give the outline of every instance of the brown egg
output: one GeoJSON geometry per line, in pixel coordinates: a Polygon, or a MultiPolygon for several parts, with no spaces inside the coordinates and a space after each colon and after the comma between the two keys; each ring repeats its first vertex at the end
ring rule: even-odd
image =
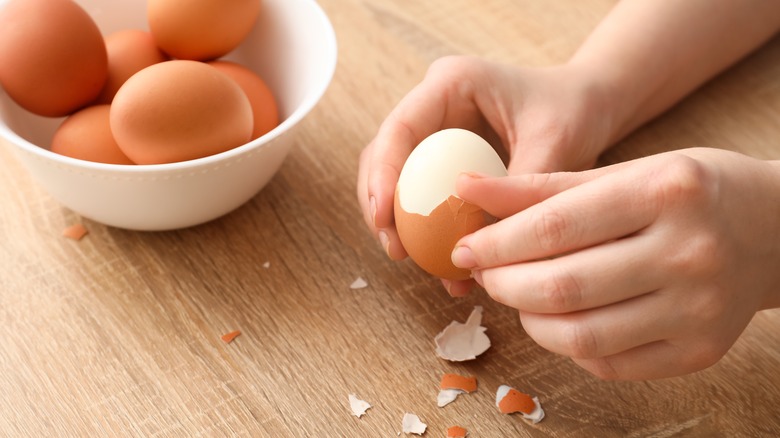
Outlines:
{"type": "Polygon", "coordinates": [[[107,73],[107,54],[102,36],[97,26],[86,12],[71,0],[10,0],[0,11],[0,81],[10,97],[27,110],[43,116],[63,116],[69,114],[93,101],[103,87],[107,73]]]}
{"type": "Polygon", "coordinates": [[[237,47],[249,33],[257,20],[261,6],[261,0],[147,0],[147,14],[150,30],[158,45],[167,53],[174,58],[205,61],[219,58],[237,47]]]}
{"type": "Polygon", "coordinates": [[[399,237],[409,255],[418,265],[429,273],[438,277],[453,280],[464,280],[469,278],[471,271],[454,267],[450,255],[459,239],[491,223],[495,220],[478,207],[457,197],[455,182],[459,174],[465,172],[478,172],[494,176],[505,176],[507,171],[499,156],[489,144],[475,133],[461,129],[445,129],[429,136],[414,149],[403,166],[396,189],[394,205],[394,216],[399,237]]]}
{"type": "Polygon", "coordinates": [[[82,109],[65,119],[56,131],[52,140],[51,151],[70,157],[96,162],[115,164],[134,164],[119,148],[111,133],[109,121],[110,105],[96,105],[82,109]]]}
{"type": "Polygon", "coordinates": [[[270,131],[279,124],[279,118],[277,105],[274,97],[271,91],[264,81],[256,74],[249,69],[239,64],[228,61],[212,61],[209,64],[234,79],[243,90],[247,96],[252,107],[254,119],[254,123],[252,139],[257,138],[270,131]]]}
{"type": "Polygon", "coordinates": [[[138,164],[153,164],[183,161],[209,156],[242,145],[250,140],[253,124],[252,110],[248,99],[236,82],[210,65],[197,61],[173,60],[150,66],[133,75],[118,91],[111,106],[110,121],[111,129],[119,146],[128,157],[138,164]]]}
{"type": "Polygon", "coordinates": [[[148,66],[168,60],[167,56],[157,46],[150,33],[139,29],[128,29],[115,32],[104,39],[108,55],[108,74],[106,82],[100,94],[97,99],[97,103],[111,103],[115,94],[124,82],[137,72],[148,66]]]}

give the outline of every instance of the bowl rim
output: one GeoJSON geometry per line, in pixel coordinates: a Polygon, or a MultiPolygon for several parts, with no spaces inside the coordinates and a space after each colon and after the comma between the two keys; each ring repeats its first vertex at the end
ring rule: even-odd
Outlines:
{"type": "MultiPolygon", "coordinates": [[[[316,0],[299,0],[310,3],[325,32],[321,38],[325,40],[326,46],[334,55],[327,57],[327,63],[319,68],[322,72],[319,81],[312,86],[313,90],[307,94],[301,103],[297,105],[293,112],[270,131],[244,144],[219,153],[195,159],[170,163],[150,164],[116,164],[95,162],[66,156],[53,152],[46,148],[33,144],[12,130],[4,120],[0,118],[0,137],[17,146],[23,151],[34,155],[41,159],[51,160],[60,165],[79,168],[84,171],[115,172],[126,174],[136,174],[165,173],[218,165],[236,158],[248,152],[271,144],[274,139],[284,134],[303,119],[319,102],[331,83],[336,69],[338,57],[338,46],[334,28],[326,13],[316,0]]],[[[8,1],[0,0],[0,7],[8,1]]]]}

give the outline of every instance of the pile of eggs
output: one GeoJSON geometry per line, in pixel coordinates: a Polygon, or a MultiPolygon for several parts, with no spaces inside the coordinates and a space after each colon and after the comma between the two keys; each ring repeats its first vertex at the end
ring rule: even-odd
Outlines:
{"type": "Polygon", "coordinates": [[[0,84],[16,103],[30,112],[47,117],[65,117],[53,137],[50,147],[53,152],[84,160],[115,164],[161,164],[201,158],[237,147],[263,135],[279,124],[278,109],[272,92],[258,75],[240,64],[219,59],[239,45],[250,32],[261,12],[261,0],[147,0],[148,30],[126,29],[104,37],[91,17],[73,0],[9,0],[0,11],[0,84]]]}

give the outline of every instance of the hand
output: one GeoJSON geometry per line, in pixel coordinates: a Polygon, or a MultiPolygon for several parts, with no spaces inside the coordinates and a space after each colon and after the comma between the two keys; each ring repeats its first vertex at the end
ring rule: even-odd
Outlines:
{"type": "MultiPolygon", "coordinates": [[[[405,96],[382,124],[377,135],[361,154],[357,188],[357,195],[366,222],[392,259],[400,260],[407,256],[395,229],[393,211],[393,196],[401,168],[414,147],[430,134],[445,128],[458,127],[474,131],[510,157],[508,168],[511,174],[583,169],[592,167],[601,151],[606,148],[611,127],[606,104],[598,86],[587,80],[588,75],[565,66],[542,69],[527,69],[492,63],[473,57],[447,57],[433,63],[423,81],[405,96]]],[[[463,295],[471,288],[471,282],[443,282],[452,295],[463,295]]]]}
{"type": "Polygon", "coordinates": [[[462,175],[458,180],[458,195],[503,220],[463,238],[452,253],[456,266],[473,269],[477,280],[495,300],[518,309],[524,329],[540,346],[569,357],[588,371],[603,379],[648,379],[679,375],[700,370],[717,362],[731,347],[758,309],[780,306],[780,170],[777,165],[730,152],[711,149],[689,149],[579,173],[558,173],[489,178],[462,175]]]}

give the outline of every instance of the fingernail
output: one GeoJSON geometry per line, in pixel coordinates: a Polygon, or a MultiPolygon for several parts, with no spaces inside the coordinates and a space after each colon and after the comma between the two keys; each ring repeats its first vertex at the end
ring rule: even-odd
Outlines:
{"type": "Polygon", "coordinates": [[[470,178],[476,179],[480,179],[485,178],[490,176],[490,175],[483,173],[472,171],[466,171],[468,172],[463,172],[460,174],[470,178]]]}
{"type": "Polygon", "coordinates": [[[390,250],[389,246],[390,246],[389,238],[386,232],[384,231],[379,231],[378,236],[380,243],[388,257],[390,257],[390,250]]]}
{"type": "Polygon", "coordinates": [[[452,296],[451,289],[452,282],[449,280],[445,279],[441,279],[441,282],[448,294],[452,296]]]}
{"type": "Polygon", "coordinates": [[[457,267],[465,269],[470,269],[476,267],[477,265],[476,261],[472,252],[469,247],[463,246],[457,246],[453,251],[451,255],[451,259],[454,265],[457,267]]]}
{"type": "Polygon", "coordinates": [[[372,222],[376,227],[376,213],[377,211],[376,200],[374,196],[371,196],[370,199],[369,203],[370,213],[372,222]]]}
{"type": "Polygon", "coordinates": [[[477,270],[473,270],[475,271],[472,271],[471,276],[481,287],[484,287],[482,280],[482,275],[481,271],[477,270]]]}

